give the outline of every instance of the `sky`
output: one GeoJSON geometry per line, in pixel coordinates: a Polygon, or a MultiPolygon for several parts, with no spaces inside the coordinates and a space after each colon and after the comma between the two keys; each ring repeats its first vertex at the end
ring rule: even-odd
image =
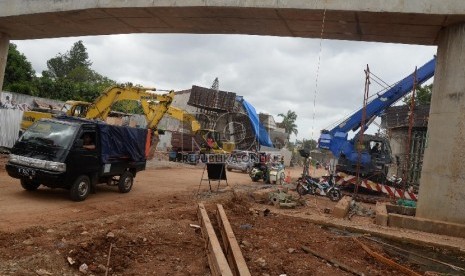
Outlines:
{"type": "MultiPolygon", "coordinates": [[[[256,108],[257,112],[272,114],[278,123],[282,119],[276,115],[290,110],[295,111],[297,115],[298,134],[291,136],[291,141],[295,139],[318,139],[320,130],[328,128],[362,106],[365,81],[365,70],[368,64],[371,72],[389,84],[394,84],[431,59],[436,54],[437,46],[428,46],[299,38],[240,35],[157,34],[133,34],[129,35],[117,35],[12,41],[31,63],[38,76],[46,67],[46,61],[60,53],[66,53],[76,41],[82,40],[87,49],[93,70],[120,83],[129,82],[159,89],[176,90],[190,89],[193,85],[210,87],[217,76],[220,90],[232,92],[242,96],[256,108]]],[[[369,89],[370,95],[384,88],[372,82],[369,89]]]]}

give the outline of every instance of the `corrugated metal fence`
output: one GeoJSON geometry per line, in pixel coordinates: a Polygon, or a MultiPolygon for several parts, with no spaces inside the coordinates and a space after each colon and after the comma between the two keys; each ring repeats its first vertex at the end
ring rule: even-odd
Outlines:
{"type": "Polygon", "coordinates": [[[16,109],[6,109],[0,108],[0,147],[4,147],[11,148],[14,144],[18,137],[23,111],[16,109]]]}

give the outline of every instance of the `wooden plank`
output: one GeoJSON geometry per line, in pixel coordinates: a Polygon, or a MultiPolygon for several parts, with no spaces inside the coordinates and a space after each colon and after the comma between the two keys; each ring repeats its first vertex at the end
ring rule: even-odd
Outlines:
{"type": "Polygon", "coordinates": [[[207,255],[212,276],[232,276],[233,274],[224,255],[219,242],[207,213],[207,212],[203,203],[198,203],[198,216],[200,224],[202,228],[202,234],[206,242],[207,255]]]}
{"type": "Polygon", "coordinates": [[[251,274],[248,268],[238,243],[228,219],[225,212],[223,207],[221,204],[217,204],[217,219],[221,234],[226,257],[233,272],[235,276],[250,276],[251,274]]]}

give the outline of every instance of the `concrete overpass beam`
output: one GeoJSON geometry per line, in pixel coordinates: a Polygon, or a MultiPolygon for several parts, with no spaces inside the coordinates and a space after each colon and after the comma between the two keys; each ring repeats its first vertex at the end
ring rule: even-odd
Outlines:
{"type": "Polygon", "coordinates": [[[428,129],[428,143],[425,152],[424,161],[420,183],[419,199],[416,216],[423,218],[465,224],[465,98],[465,23],[446,28],[440,32],[438,43],[438,51],[428,129]]]}
{"type": "Polygon", "coordinates": [[[9,38],[6,34],[0,33],[0,94],[2,90],[4,78],[6,65],[8,53],[9,45],[9,38]]]}

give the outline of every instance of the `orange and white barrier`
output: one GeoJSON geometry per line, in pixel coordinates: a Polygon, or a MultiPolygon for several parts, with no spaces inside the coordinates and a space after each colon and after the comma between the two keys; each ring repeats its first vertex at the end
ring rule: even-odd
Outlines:
{"type": "MultiPolygon", "coordinates": [[[[360,186],[369,190],[381,192],[390,196],[390,197],[401,198],[412,200],[416,201],[418,199],[418,195],[408,191],[404,191],[401,189],[396,188],[386,185],[377,183],[370,180],[364,179],[362,178],[360,182],[360,186]]],[[[357,185],[357,176],[350,175],[343,173],[338,173],[336,179],[336,183],[342,186],[353,185],[357,185]]]]}

